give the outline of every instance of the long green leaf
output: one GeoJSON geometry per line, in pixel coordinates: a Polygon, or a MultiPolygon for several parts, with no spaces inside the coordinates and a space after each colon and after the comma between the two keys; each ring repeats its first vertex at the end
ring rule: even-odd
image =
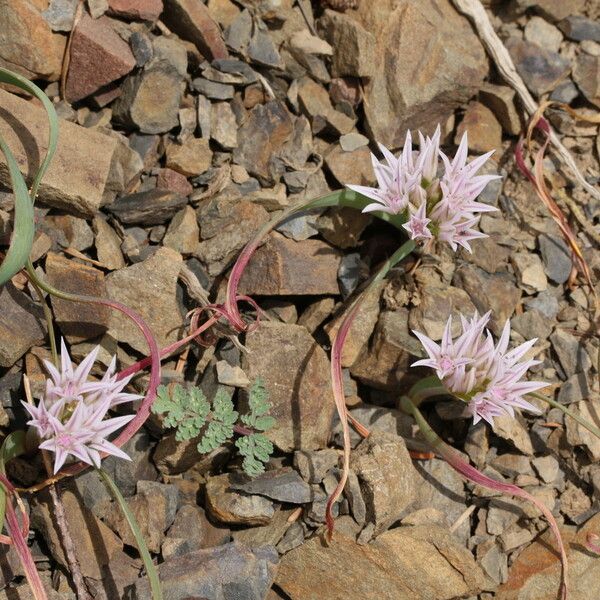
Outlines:
{"type": "Polygon", "coordinates": [[[104,469],[100,468],[97,471],[109,492],[120,508],[125,518],[136,541],[146,572],[151,588],[152,600],[163,600],[163,596],[158,574],[137,521],[127,502],[114,482],[104,469]]]}
{"type": "Polygon", "coordinates": [[[33,204],[42,179],[49,166],[57,146],[58,136],[58,119],[53,104],[39,87],[20,75],[0,67],[0,83],[7,83],[20,88],[38,98],[42,103],[47,114],[49,125],[48,148],[45,156],[33,180],[30,193],[28,190],[26,182],[12,153],[4,140],[0,137],[0,150],[5,156],[15,199],[15,211],[13,231],[10,245],[5,258],[0,267],[0,285],[4,284],[14,275],[24,267],[30,253],[33,242],[35,228],[34,219],[33,204]]]}
{"type": "Polygon", "coordinates": [[[0,149],[4,154],[7,164],[15,201],[14,206],[14,216],[13,233],[11,237],[11,241],[4,260],[0,266],[0,285],[3,285],[25,266],[32,248],[34,236],[34,210],[25,181],[12,153],[0,136],[0,149]]]}
{"type": "MultiPolygon", "coordinates": [[[[368,204],[372,204],[373,200],[344,187],[343,189],[336,191],[316,199],[302,206],[300,210],[308,210],[317,208],[338,207],[350,207],[362,211],[368,204]]],[[[398,228],[407,221],[403,213],[397,214],[392,214],[381,211],[375,211],[372,214],[398,228]]]]}

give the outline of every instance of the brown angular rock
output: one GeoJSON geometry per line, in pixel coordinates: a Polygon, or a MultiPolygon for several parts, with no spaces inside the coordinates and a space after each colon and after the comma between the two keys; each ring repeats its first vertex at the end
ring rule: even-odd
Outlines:
{"type": "Polygon", "coordinates": [[[573,74],[574,80],[588,101],[600,108],[600,56],[590,56],[582,53],[576,58],[573,74]]]}
{"type": "Polygon", "coordinates": [[[193,467],[195,473],[200,474],[217,471],[223,468],[232,455],[226,447],[221,447],[208,454],[202,455],[197,451],[198,438],[187,441],[179,441],[175,439],[175,434],[166,434],[159,442],[153,455],[153,460],[160,472],[167,475],[173,475],[185,472],[193,467]]]}
{"type": "Polygon", "coordinates": [[[416,496],[417,474],[402,437],[374,430],[369,437],[362,441],[354,451],[351,458],[351,467],[358,477],[367,511],[367,521],[374,524],[373,536],[377,536],[385,531],[403,516],[416,496]]]}
{"type": "MultiPolygon", "coordinates": [[[[51,302],[55,317],[62,333],[71,344],[94,338],[104,334],[108,328],[111,309],[105,306],[66,301],[53,296],[51,302]]],[[[53,253],[49,253],[45,264],[46,272],[49,283],[58,289],[68,292],[97,297],[106,298],[107,292],[103,274],[100,270],[53,253]]]]}
{"type": "Polygon", "coordinates": [[[247,118],[238,131],[238,146],[234,149],[233,158],[235,163],[243,166],[250,174],[255,176],[266,185],[276,184],[277,175],[284,168],[275,161],[278,153],[293,133],[293,124],[291,116],[284,103],[274,100],[264,104],[259,104],[250,111],[247,118]]]}
{"type": "MultiPolygon", "coordinates": [[[[553,600],[559,596],[560,580],[560,562],[556,549],[556,541],[550,532],[547,530],[519,554],[510,567],[507,581],[497,590],[495,598],[499,600],[524,600],[528,598],[539,600],[553,600]]],[[[600,565],[595,555],[586,549],[586,538],[589,533],[600,534],[600,515],[595,514],[577,533],[573,527],[561,527],[561,534],[566,547],[570,573],[577,575],[570,577],[569,596],[570,600],[587,600],[600,596],[600,565]]]]}
{"type": "Polygon", "coordinates": [[[0,367],[10,367],[33,346],[42,343],[45,337],[45,331],[43,315],[28,296],[16,289],[12,283],[6,283],[0,290],[0,367]]]}
{"type": "Polygon", "coordinates": [[[325,589],[327,600],[345,600],[349,598],[366,598],[426,600],[449,600],[453,598],[477,594],[486,585],[486,579],[470,552],[453,538],[444,528],[431,524],[409,527],[401,527],[385,532],[369,544],[360,545],[341,532],[337,532],[330,544],[325,544],[318,535],[282,557],[275,584],[292,600],[321,600],[325,589]],[[410,558],[405,554],[410,548],[410,558]]]}
{"type": "Polygon", "coordinates": [[[110,212],[114,214],[122,223],[129,224],[154,225],[166,222],[187,203],[187,199],[180,194],[162,189],[158,188],[127,195],[121,197],[109,207],[110,212]]]}
{"type": "Polygon", "coordinates": [[[236,474],[227,473],[219,476],[210,477],[206,484],[206,499],[208,512],[220,522],[229,524],[262,525],[269,523],[275,514],[273,502],[259,495],[245,494],[231,490],[231,484],[237,480],[236,474]]]}
{"type": "Polygon", "coordinates": [[[553,52],[558,52],[563,39],[563,35],[559,29],[542,18],[534,15],[530,19],[524,29],[524,37],[526,41],[534,43],[547,50],[553,52]]]}
{"type": "Polygon", "coordinates": [[[491,110],[505,132],[511,135],[518,135],[521,130],[521,119],[514,102],[515,96],[515,92],[511,87],[484,83],[479,92],[479,98],[481,102],[491,110]]]}
{"type": "Polygon", "coordinates": [[[507,415],[502,415],[495,419],[495,434],[512,445],[524,454],[533,455],[534,451],[529,433],[527,429],[527,424],[522,415],[516,412],[514,417],[507,415]]]}
{"type": "Polygon", "coordinates": [[[0,4],[0,65],[11,70],[18,72],[31,79],[37,79],[41,78],[51,81],[59,80],[62,68],[62,59],[67,39],[61,34],[53,33],[48,22],[40,15],[40,10],[47,7],[42,3],[30,0],[3,0],[0,4]]]}
{"type": "Polygon", "coordinates": [[[241,11],[239,7],[231,0],[208,0],[207,7],[210,14],[222,27],[224,29],[230,26],[233,21],[238,17],[241,11]]]}
{"type": "Polygon", "coordinates": [[[290,49],[299,53],[306,58],[311,55],[322,55],[329,56],[333,55],[333,49],[329,43],[316,35],[312,35],[308,29],[301,29],[292,35],[289,40],[290,49]]]}
{"type": "Polygon", "coordinates": [[[350,16],[338,13],[331,10],[326,10],[324,15],[319,21],[319,26],[323,31],[323,37],[330,43],[334,50],[332,65],[332,76],[337,77],[349,76],[358,77],[371,77],[375,58],[376,39],[373,34],[365,30],[362,25],[350,16]]]}
{"type": "Polygon", "coordinates": [[[167,231],[163,239],[163,245],[169,247],[178,252],[184,254],[190,254],[196,250],[199,239],[199,229],[195,212],[192,207],[187,206],[177,213],[171,222],[167,231]]]}
{"type": "Polygon", "coordinates": [[[265,433],[273,443],[283,451],[320,449],[327,445],[333,415],[335,408],[331,392],[330,367],[326,354],[303,326],[273,322],[265,322],[247,338],[245,343],[250,353],[244,354],[242,367],[252,382],[259,376],[263,379],[272,406],[270,413],[277,423],[265,433]]]}
{"type": "Polygon", "coordinates": [[[121,87],[122,93],[113,106],[113,115],[116,120],[130,126],[136,126],[142,133],[153,134],[164,133],[179,125],[179,109],[182,93],[182,77],[176,67],[165,61],[160,61],[146,68],[142,72],[129,76],[121,87]]]}
{"type": "Polygon", "coordinates": [[[69,68],[66,81],[65,95],[69,102],[76,102],[97,91],[104,86],[128,74],[136,66],[136,61],[128,45],[112,28],[110,19],[103,17],[95,20],[85,13],[73,31],[70,52],[69,68]]]}
{"type": "Polygon", "coordinates": [[[362,91],[358,80],[351,78],[335,78],[331,80],[329,92],[332,102],[336,105],[340,103],[349,103],[352,107],[356,107],[360,102],[362,98],[362,91]]]}
{"type": "MultiPolygon", "coordinates": [[[[591,459],[595,462],[600,460],[600,440],[577,422],[572,419],[567,419],[565,423],[568,443],[572,446],[584,446],[591,459]]],[[[593,399],[580,401],[571,404],[569,408],[578,416],[590,422],[595,422],[600,406],[600,402],[594,398],[593,399]]]]}
{"type": "Polygon", "coordinates": [[[166,166],[182,174],[187,177],[191,177],[199,175],[203,173],[210,167],[212,160],[212,152],[210,149],[208,140],[204,138],[189,138],[182,145],[173,143],[167,147],[166,156],[166,166]]]}
{"type": "Polygon", "coordinates": [[[481,315],[491,309],[490,328],[494,334],[500,335],[505,321],[511,317],[521,297],[521,293],[507,273],[500,273],[490,274],[472,265],[465,265],[458,268],[454,276],[453,283],[461,287],[468,293],[473,303],[481,315]]]}
{"type": "MultiPolygon", "coordinates": [[[[177,488],[172,485],[167,485],[151,481],[137,481],[137,494],[127,500],[130,508],[138,524],[150,551],[154,553],[159,553],[167,530],[174,521],[177,509],[178,499],[177,488]]],[[[118,534],[125,544],[135,547],[136,542],[130,527],[122,511],[109,511],[105,522],[118,534]]]]}
{"type": "Polygon", "coordinates": [[[530,293],[540,292],[546,290],[548,286],[548,281],[540,257],[536,254],[525,252],[516,252],[511,255],[510,259],[518,279],[520,286],[526,291],[530,293]]]}
{"type": "Polygon", "coordinates": [[[338,135],[349,133],[354,128],[355,120],[334,109],[326,89],[308,77],[305,77],[299,82],[298,97],[302,109],[311,120],[313,135],[323,130],[329,131],[338,135]]]}
{"type": "Polygon", "coordinates": [[[215,140],[219,145],[225,149],[231,150],[237,146],[237,124],[235,115],[229,103],[225,102],[217,102],[212,104],[211,115],[211,138],[215,140]]]}
{"type": "Polygon", "coordinates": [[[275,546],[280,541],[291,524],[289,520],[294,511],[289,509],[277,510],[274,516],[270,523],[264,526],[259,526],[241,529],[232,532],[232,537],[234,541],[241,543],[250,548],[267,545],[275,546]]]}
{"type": "Polygon", "coordinates": [[[162,0],[108,0],[109,14],[113,14],[117,16],[132,19],[150,21],[156,21],[159,17],[163,9],[163,4],[162,0]]]}
{"type": "Polygon", "coordinates": [[[176,192],[187,197],[193,190],[193,186],[188,181],[185,175],[182,174],[169,168],[164,168],[159,170],[157,177],[157,188],[165,189],[171,191],[176,192]]]}
{"type": "Polygon", "coordinates": [[[501,148],[502,138],[502,130],[501,126],[490,109],[478,102],[473,101],[469,103],[462,120],[457,129],[455,139],[455,143],[459,143],[462,136],[466,131],[468,135],[469,150],[475,153],[483,153],[493,150],[497,150],[501,148]]]}
{"type": "MultiPolygon", "coordinates": [[[[85,216],[93,216],[101,205],[117,141],[97,131],[61,120],[60,125],[60,133],[57,150],[40,186],[38,197],[44,203],[64,210],[68,213],[73,213],[85,216]]],[[[34,173],[38,165],[36,157],[44,156],[47,148],[48,125],[45,111],[32,103],[0,89],[0,104],[5,112],[12,114],[12,123],[0,118],[0,134],[11,149],[22,171],[29,175],[34,173]],[[14,123],[22,124],[15,130],[14,123]]],[[[4,156],[0,153],[0,183],[11,185],[4,156]]]]}
{"type": "Polygon", "coordinates": [[[488,67],[484,49],[467,19],[461,16],[448,0],[425,0],[419,3],[408,0],[381,0],[377,2],[361,2],[356,13],[364,28],[376,37],[376,47],[369,82],[365,89],[365,116],[373,138],[391,148],[401,147],[407,129],[421,129],[432,132],[438,122],[445,122],[455,109],[474,95],[487,73],[488,67]]]}
{"type": "Polygon", "coordinates": [[[317,222],[317,228],[326,241],[342,249],[352,248],[359,245],[361,236],[366,227],[371,223],[372,219],[370,215],[359,212],[354,209],[347,207],[333,208],[320,216],[317,222]]]}
{"type": "Polygon", "coordinates": [[[100,217],[96,217],[93,222],[93,227],[96,235],[95,239],[95,243],[98,261],[102,263],[107,269],[112,270],[123,268],[126,265],[120,248],[121,244],[121,240],[117,234],[109,224],[100,217]]]}
{"type": "Polygon", "coordinates": [[[204,56],[209,60],[225,58],[229,57],[219,26],[213,19],[208,9],[204,3],[194,0],[165,0],[165,10],[163,16],[166,25],[175,33],[184,39],[193,42],[204,56]]]}
{"type": "Polygon", "coordinates": [[[413,309],[410,314],[410,328],[420,331],[435,340],[440,340],[449,317],[453,315],[453,335],[460,335],[460,322],[459,315],[472,315],[476,310],[467,293],[462,289],[451,286],[426,285],[421,288],[420,293],[421,300],[418,306],[413,309]]]}
{"type": "Polygon", "coordinates": [[[538,12],[552,21],[559,21],[573,14],[580,14],[584,7],[585,0],[535,0],[533,3],[527,0],[527,5],[535,4],[535,8],[538,12]]]}
{"type": "MultiPolygon", "coordinates": [[[[262,600],[268,597],[276,571],[278,558],[276,550],[270,546],[256,547],[251,550],[239,543],[233,542],[214,548],[192,552],[182,557],[176,556],[160,564],[158,568],[159,579],[164,590],[166,599],[173,600],[212,598],[238,598],[246,600],[262,600]]],[[[152,596],[150,584],[147,577],[138,579],[130,591],[129,597],[133,600],[146,600],[152,596]]]]}
{"type": "Polygon", "coordinates": [[[323,242],[311,239],[298,242],[272,233],[267,242],[259,248],[246,268],[240,282],[240,292],[249,295],[318,295],[339,293],[337,275],[342,253],[323,242]]]}
{"type": "Polygon", "coordinates": [[[472,253],[468,253],[465,249],[460,251],[461,257],[486,271],[491,274],[497,272],[507,260],[511,251],[503,246],[501,246],[495,242],[493,237],[487,237],[474,240],[471,242],[472,253]]]}
{"type": "Polygon", "coordinates": [[[335,303],[334,299],[330,297],[325,297],[314,302],[308,305],[306,309],[302,313],[298,319],[297,324],[304,326],[311,334],[315,331],[331,313],[333,310],[335,303]]]}
{"type": "Polygon", "coordinates": [[[391,391],[397,391],[408,373],[410,377],[409,367],[411,360],[411,354],[415,354],[415,340],[410,333],[408,323],[408,312],[405,308],[394,311],[385,311],[380,314],[370,345],[364,347],[351,368],[351,374],[367,385],[379,389],[391,391]]]}
{"type": "Polygon", "coordinates": [[[232,490],[241,491],[247,494],[257,494],[278,502],[294,504],[305,504],[311,501],[313,497],[313,492],[308,484],[300,476],[297,471],[289,467],[271,469],[253,478],[241,477],[238,482],[231,481],[230,486],[232,490]]]}
{"type": "MultiPolygon", "coordinates": [[[[444,514],[444,525],[450,526],[458,520],[467,508],[470,502],[466,497],[464,481],[460,475],[442,459],[435,458],[424,463],[419,463],[417,470],[417,497],[412,509],[436,509],[444,514]]],[[[462,524],[453,531],[454,536],[466,544],[471,536],[471,523],[468,517],[462,524]]]]}
{"type": "Polygon", "coordinates": [[[195,505],[184,504],[179,510],[172,525],[169,529],[161,548],[162,556],[166,559],[172,556],[180,556],[196,550],[222,545],[230,540],[230,530],[224,526],[217,527],[208,520],[203,509],[195,505]]]}
{"type": "Polygon", "coordinates": [[[209,274],[213,276],[220,274],[231,262],[240,250],[269,218],[269,213],[259,204],[245,200],[230,200],[217,198],[210,201],[203,206],[198,217],[201,230],[201,241],[195,251],[195,255],[206,264],[209,274]]]}
{"type": "MultiPolygon", "coordinates": [[[[183,322],[176,296],[177,280],[182,260],[181,255],[169,248],[160,248],[154,255],[142,262],[109,274],[106,279],[107,290],[110,298],[120,301],[140,314],[154,333],[160,347],[164,347],[178,339],[178,332],[183,322]]],[[[148,350],[146,341],[138,328],[128,317],[117,311],[111,311],[109,334],[120,342],[125,342],[139,352],[146,354],[148,350]]]]}
{"type": "Polygon", "coordinates": [[[94,241],[94,237],[93,232],[85,220],[71,215],[55,215],[51,216],[47,216],[41,226],[51,232],[51,237],[59,232],[62,234],[58,243],[62,246],[69,247],[81,251],[86,250],[92,246],[94,241]]]}
{"type": "Polygon", "coordinates": [[[372,165],[369,148],[365,146],[357,149],[351,152],[345,152],[339,145],[335,145],[331,151],[325,157],[325,165],[340,184],[350,183],[362,185],[366,185],[373,184],[375,180],[372,165]]]}

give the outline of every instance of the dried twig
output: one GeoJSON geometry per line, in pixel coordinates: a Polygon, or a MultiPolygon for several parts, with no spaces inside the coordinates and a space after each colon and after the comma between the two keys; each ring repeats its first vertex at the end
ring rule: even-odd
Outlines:
{"type": "Polygon", "coordinates": [[[75,13],[71,30],[66,44],[62,62],[60,82],[60,95],[63,100],[65,99],[66,81],[70,60],[70,53],[73,36],[76,28],[83,15],[84,9],[84,0],[79,0],[75,13]]]}
{"type": "Polygon", "coordinates": [[[307,14],[307,10],[304,6],[304,0],[296,0],[296,3],[301,13],[310,32],[313,36],[317,36],[317,34],[312,23],[307,14]]]}
{"type": "Polygon", "coordinates": [[[476,504],[472,504],[466,508],[461,514],[455,522],[451,525],[450,530],[449,528],[450,533],[454,533],[462,524],[472,514],[476,508],[476,504]]]}
{"type": "Polygon", "coordinates": [[[61,538],[66,559],[69,566],[69,571],[72,578],[76,592],[77,600],[93,600],[87,589],[79,563],[76,554],[75,549],[64,510],[64,506],[61,499],[58,484],[51,484],[49,487],[50,494],[53,505],[56,523],[60,532],[61,538]]]}
{"type": "MultiPolygon", "coordinates": [[[[506,81],[517,93],[527,113],[532,116],[538,111],[539,106],[526,87],[522,79],[518,73],[506,48],[495,32],[484,8],[479,0],[453,0],[454,4],[459,11],[467,16],[472,20],[480,38],[497,67],[499,72],[506,81]]],[[[550,141],[555,148],[558,155],[570,169],[577,180],[586,191],[600,201],[600,191],[588,183],[579,169],[571,154],[562,143],[554,131],[550,128],[550,141]]]]}
{"type": "Polygon", "coordinates": [[[208,292],[203,287],[195,274],[184,263],[180,269],[178,276],[183,282],[185,284],[188,294],[202,306],[206,306],[210,304],[208,292]]]}
{"type": "Polygon", "coordinates": [[[102,263],[87,256],[81,252],[76,249],[71,247],[63,248],[64,253],[79,259],[85,262],[89,263],[102,269],[106,269],[106,266],[102,263]]]}

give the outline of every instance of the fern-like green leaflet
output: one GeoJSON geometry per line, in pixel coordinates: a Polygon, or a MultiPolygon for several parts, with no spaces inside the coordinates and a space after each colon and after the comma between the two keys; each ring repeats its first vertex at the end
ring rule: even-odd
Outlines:
{"type": "Polygon", "coordinates": [[[225,388],[219,388],[211,404],[200,389],[191,387],[187,388],[179,384],[170,387],[160,386],[157,391],[157,398],[152,407],[154,413],[163,415],[163,425],[176,429],[175,437],[179,442],[201,437],[197,445],[198,452],[205,454],[214,450],[231,440],[234,436],[234,430],[238,420],[253,431],[238,438],[235,443],[243,460],[243,470],[251,476],[263,473],[274,447],[269,439],[262,433],[275,424],[275,419],[268,415],[271,406],[268,400],[268,394],[261,380],[257,379],[249,393],[249,404],[250,414],[240,415],[234,408],[233,401],[225,388]]]}

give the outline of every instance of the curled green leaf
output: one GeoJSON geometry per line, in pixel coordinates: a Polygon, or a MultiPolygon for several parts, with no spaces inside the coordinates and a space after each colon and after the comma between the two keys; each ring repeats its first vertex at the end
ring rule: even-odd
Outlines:
{"type": "Polygon", "coordinates": [[[22,76],[0,67],[0,82],[16,86],[37,97],[41,102],[48,116],[49,126],[48,147],[44,158],[32,182],[31,191],[27,190],[27,185],[14,156],[5,141],[0,136],[0,151],[4,154],[15,199],[13,232],[9,248],[0,267],[0,285],[4,284],[26,265],[33,242],[35,226],[34,219],[33,205],[39,186],[44,175],[49,166],[55,151],[58,139],[58,118],[51,102],[40,88],[22,76]]]}

